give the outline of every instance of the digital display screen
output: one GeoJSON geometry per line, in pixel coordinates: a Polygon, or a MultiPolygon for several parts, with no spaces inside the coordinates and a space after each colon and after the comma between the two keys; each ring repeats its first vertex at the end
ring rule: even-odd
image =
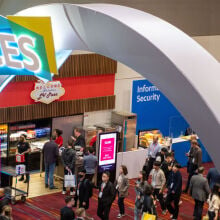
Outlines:
{"type": "Polygon", "coordinates": [[[106,133],[100,134],[99,139],[99,166],[106,166],[111,165],[116,163],[116,158],[117,140],[117,133],[115,132],[111,133],[106,133]]]}

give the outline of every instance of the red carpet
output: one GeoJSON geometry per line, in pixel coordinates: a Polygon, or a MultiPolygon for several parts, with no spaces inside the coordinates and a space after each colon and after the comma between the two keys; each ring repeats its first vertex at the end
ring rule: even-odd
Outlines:
{"type": "MultiPolygon", "coordinates": [[[[60,208],[64,206],[64,196],[59,193],[55,193],[55,194],[28,199],[25,204],[21,203],[16,204],[13,208],[13,214],[14,220],[45,220],[60,219],[59,214],[60,208]]],[[[189,195],[183,194],[181,199],[183,203],[180,208],[179,220],[184,220],[193,219],[192,216],[194,206],[194,202],[189,195]]],[[[126,215],[123,219],[127,220],[134,219],[133,215],[135,195],[134,186],[135,181],[130,179],[129,197],[125,201],[126,215]]],[[[97,193],[93,193],[95,194],[90,201],[90,207],[88,211],[88,214],[98,220],[99,219],[96,215],[97,201],[97,193]]],[[[112,206],[110,216],[110,220],[117,219],[116,217],[118,213],[117,198],[112,206]]],[[[166,216],[161,216],[161,209],[158,203],[158,211],[159,219],[165,220],[166,219],[170,219],[170,215],[168,212],[166,216]]],[[[181,170],[183,177],[183,182],[185,183],[187,179],[186,169],[185,168],[181,170]]],[[[214,167],[212,163],[208,163],[204,165],[206,169],[206,174],[210,167],[214,167]]],[[[204,215],[206,214],[207,208],[207,204],[205,204],[204,209],[204,215]]]]}

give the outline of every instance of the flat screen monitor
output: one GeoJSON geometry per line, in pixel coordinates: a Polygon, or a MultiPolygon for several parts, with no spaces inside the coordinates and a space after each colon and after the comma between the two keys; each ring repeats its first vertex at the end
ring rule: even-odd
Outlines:
{"type": "Polygon", "coordinates": [[[102,172],[106,170],[110,170],[115,169],[116,159],[117,147],[117,143],[118,133],[116,132],[110,132],[108,133],[100,133],[99,136],[99,171],[102,172]]]}

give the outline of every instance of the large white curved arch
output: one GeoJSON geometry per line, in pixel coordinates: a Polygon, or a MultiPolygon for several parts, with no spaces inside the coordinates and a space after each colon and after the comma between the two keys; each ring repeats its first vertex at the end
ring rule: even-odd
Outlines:
{"type": "Polygon", "coordinates": [[[219,124],[220,112],[220,67],[218,62],[204,49],[197,43],[188,36],[170,24],[156,17],[141,11],[117,5],[98,4],[84,5],[60,4],[53,4],[39,6],[27,9],[18,13],[18,15],[24,15],[51,16],[56,50],[64,49],[81,50],[88,50],[115,59],[125,64],[140,73],[156,85],[169,99],[177,108],[196,131],[210,154],[217,168],[220,170],[219,149],[219,140],[220,128],[219,124]]]}

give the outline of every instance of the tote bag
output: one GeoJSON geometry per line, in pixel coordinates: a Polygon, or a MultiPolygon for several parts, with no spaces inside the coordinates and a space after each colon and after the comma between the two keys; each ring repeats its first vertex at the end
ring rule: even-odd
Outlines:
{"type": "Polygon", "coordinates": [[[68,174],[64,176],[64,186],[67,187],[75,187],[75,175],[74,175],[70,172],[68,172],[68,174]]]}
{"type": "Polygon", "coordinates": [[[151,214],[145,213],[143,213],[142,218],[141,220],[156,220],[156,216],[151,214]]]}

